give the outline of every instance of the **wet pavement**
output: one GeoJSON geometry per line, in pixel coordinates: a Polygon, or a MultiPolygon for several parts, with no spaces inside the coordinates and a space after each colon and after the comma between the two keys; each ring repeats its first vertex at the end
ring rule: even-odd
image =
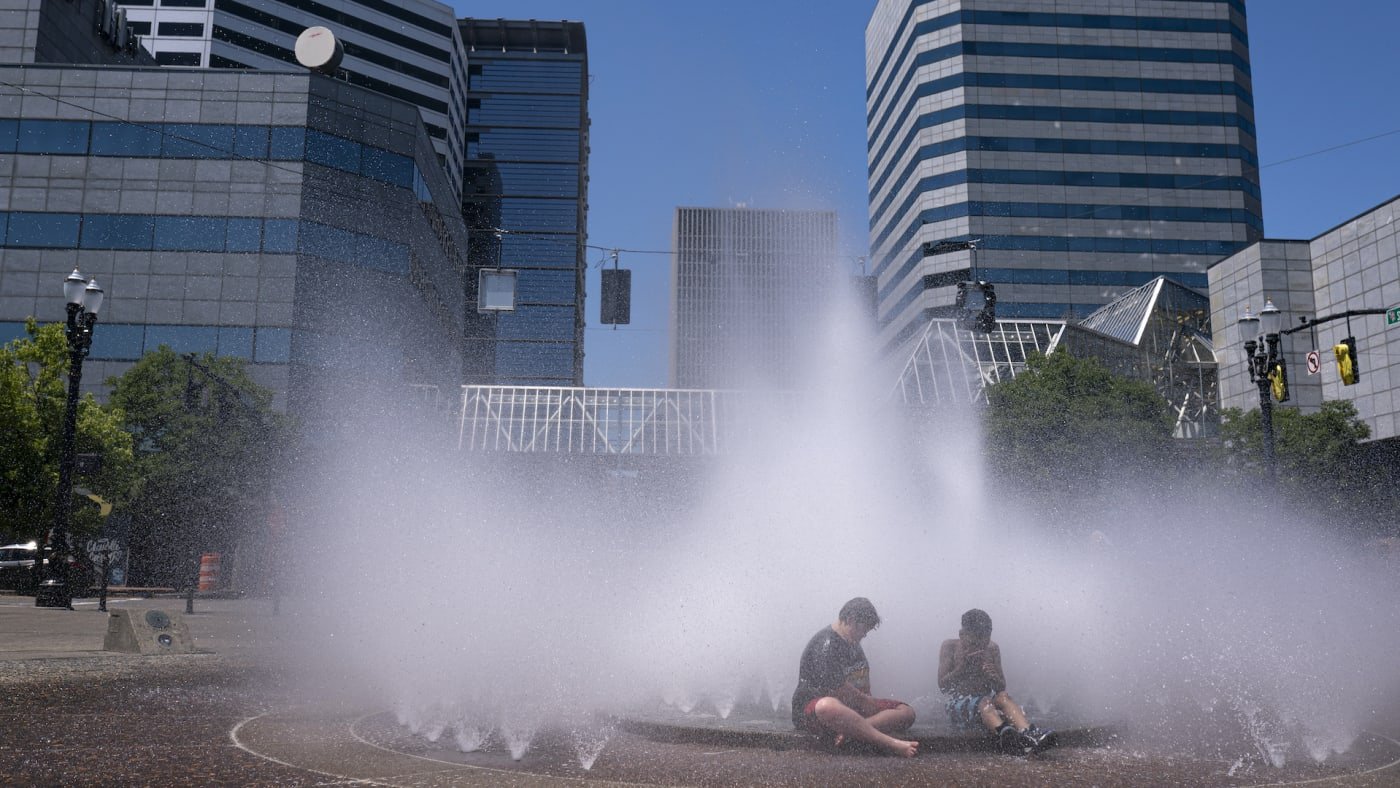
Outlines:
{"type": "MultiPolygon", "coordinates": [[[[1194,786],[1283,784],[1322,779],[1326,785],[1375,786],[1400,785],[1400,704],[1388,705],[1349,753],[1322,765],[1295,758],[1281,770],[1258,763],[1154,750],[1125,735],[1018,759],[978,748],[929,752],[910,761],[862,753],[828,753],[783,730],[768,741],[753,738],[731,747],[707,735],[686,736],[683,723],[669,737],[622,720],[602,720],[581,739],[577,731],[541,730],[530,737],[528,749],[492,733],[475,752],[462,752],[452,728],[434,730],[436,741],[409,732],[384,708],[325,705],[308,696],[302,683],[270,657],[269,646],[291,635],[290,618],[273,616],[264,600],[200,600],[186,620],[198,646],[211,653],[143,657],[101,651],[107,616],[82,603],[75,611],[37,609],[25,598],[0,597],[0,781],[7,785],[302,785],[497,786],[610,784],[712,786],[759,785],[1121,786],[1166,785],[1194,786]]],[[[128,607],[183,611],[182,599],[114,601],[128,607]]]]}

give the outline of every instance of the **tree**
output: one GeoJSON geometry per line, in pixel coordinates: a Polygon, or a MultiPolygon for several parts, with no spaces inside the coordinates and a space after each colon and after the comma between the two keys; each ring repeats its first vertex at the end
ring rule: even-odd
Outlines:
{"type": "MultiPolygon", "coordinates": [[[[1314,508],[1332,515],[1341,514],[1348,524],[1373,523],[1386,527],[1398,502],[1395,497],[1396,470],[1385,454],[1376,452],[1361,442],[1370,436],[1369,426],[1358,418],[1355,406],[1348,400],[1324,401],[1317,412],[1306,414],[1292,407],[1276,407],[1273,411],[1278,492],[1285,497],[1285,505],[1305,510],[1314,508]]],[[[1223,410],[1220,451],[1225,467],[1244,474],[1262,474],[1263,463],[1261,417],[1259,410],[1243,411],[1233,408],[1223,410]]]]}
{"type": "Polygon", "coordinates": [[[193,581],[199,552],[227,552],[266,521],[269,492],[289,429],[287,419],[272,409],[272,392],[252,381],[244,360],[228,357],[181,355],[164,346],[147,354],[121,376],[110,380],[112,401],[125,415],[125,425],[136,440],[140,477],[132,498],[132,574],[147,582],[182,586],[193,581]]]}
{"type": "Polygon", "coordinates": [[[1120,478],[1120,474],[1159,470],[1172,442],[1172,422],[1167,401],[1148,383],[1116,376],[1095,358],[1077,358],[1066,351],[1028,357],[1025,369],[1014,378],[989,387],[984,423],[991,470],[1009,483],[1043,493],[1091,492],[1120,478]]]}
{"type": "MultiPolygon", "coordinates": [[[[55,520],[63,419],[66,402],[69,353],[62,323],[41,325],[31,318],[26,324],[26,336],[0,347],[0,436],[0,531],[20,540],[41,540],[55,520]]],[[[79,478],[77,483],[118,507],[125,501],[132,483],[134,468],[131,436],[122,427],[123,417],[118,409],[103,409],[89,392],[79,400],[75,438],[77,453],[95,453],[102,459],[99,472],[79,478]]],[[[77,537],[94,535],[101,525],[97,506],[74,505],[69,530],[77,537]]]]}

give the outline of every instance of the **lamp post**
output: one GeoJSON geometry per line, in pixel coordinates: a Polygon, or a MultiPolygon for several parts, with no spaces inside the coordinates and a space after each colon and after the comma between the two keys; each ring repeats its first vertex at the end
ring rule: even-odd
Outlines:
{"type": "Polygon", "coordinates": [[[980,239],[961,240],[945,240],[924,243],[921,250],[924,258],[959,251],[967,251],[969,255],[969,280],[957,282],[957,291],[954,308],[964,328],[983,333],[990,333],[996,328],[996,298],[994,285],[978,278],[976,262],[976,249],[980,239]]]}
{"type": "MultiPolygon", "coordinates": [[[[94,280],[85,279],[76,268],[63,283],[67,314],[66,331],[70,361],[68,390],[60,446],[59,469],[60,474],[53,528],[47,542],[52,557],[46,570],[40,569],[47,576],[36,591],[36,606],[71,608],[72,592],[68,583],[67,566],[59,564],[67,560],[68,538],[76,447],[76,421],[83,361],[89,352],[93,331],[105,293],[94,280]]],[[[43,567],[43,549],[38,557],[39,565],[43,567]]]]}
{"type": "Polygon", "coordinates": [[[1270,397],[1270,385],[1269,372],[1280,358],[1279,347],[1282,324],[1282,312],[1267,298],[1265,305],[1258,316],[1253,315],[1247,306],[1243,315],[1237,321],[1245,352],[1251,382],[1257,385],[1259,393],[1263,455],[1266,477],[1271,483],[1276,477],[1276,467],[1272,401],[1270,397]]]}

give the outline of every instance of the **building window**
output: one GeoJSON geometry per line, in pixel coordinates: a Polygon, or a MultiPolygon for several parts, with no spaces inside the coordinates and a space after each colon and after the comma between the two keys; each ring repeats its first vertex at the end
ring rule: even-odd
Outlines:
{"type": "Polygon", "coordinates": [[[79,214],[11,212],[5,241],[8,246],[52,248],[76,248],[78,244],[79,224],[79,214]]]}
{"type": "Polygon", "coordinates": [[[289,329],[283,328],[257,328],[256,333],[256,343],[253,360],[257,363],[287,363],[290,358],[290,349],[291,333],[289,329]]]}
{"type": "Polygon", "coordinates": [[[201,65],[202,54],[198,52],[175,52],[165,51],[156,54],[156,59],[159,64],[165,66],[191,66],[196,67],[201,65]]]}
{"type": "Polygon", "coordinates": [[[157,28],[159,36],[186,37],[203,37],[204,31],[204,23],[174,22],[161,22],[157,28]]]}
{"type": "Polygon", "coordinates": [[[19,120],[16,151],[20,153],[80,154],[87,150],[90,123],[82,121],[32,120],[19,120]]]}

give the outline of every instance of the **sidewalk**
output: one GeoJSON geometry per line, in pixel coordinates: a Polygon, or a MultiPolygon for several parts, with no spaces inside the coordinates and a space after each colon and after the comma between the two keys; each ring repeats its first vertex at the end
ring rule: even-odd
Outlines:
{"type": "MultiPolygon", "coordinates": [[[[109,615],[98,610],[98,598],[92,597],[74,599],[74,610],[35,607],[33,596],[0,595],[0,661],[106,657],[133,658],[137,656],[104,651],[103,646],[109,615]]],[[[186,599],[167,589],[140,589],[141,595],[108,593],[108,609],[158,609],[183,617],[199,651],[229,656],[251,656],[278,622],[269,599],[234,599],[196,596],[193,614],[185,614],[186,599]]]]}

